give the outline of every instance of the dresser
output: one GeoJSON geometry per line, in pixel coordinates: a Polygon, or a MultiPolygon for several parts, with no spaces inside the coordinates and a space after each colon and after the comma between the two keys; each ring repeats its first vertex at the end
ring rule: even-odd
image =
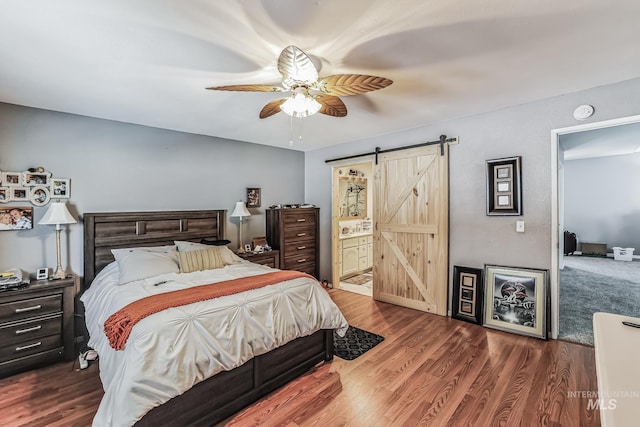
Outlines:
{"type": "Polygon", "coordinates": [[[280,258],[280,269],[302,271],[319,279],[319,208],[287,208],[283,209],[266,209],[266,238],[271,247],[279,250],[280,258]]]}
{"type": "Polygon", "coordinates": [[[271,251],[260,253],[238,253],[237,255],[243,259],[247,260],[254,263],[263,265],[274,268],[279,268],[280,262],[280,252],[277,250],[271,250],[271,251]]]}
{"type": "Polygon", "coordinates": [[[63,360],[69,361],[74,358],[74,294],[78,280],[77,276],[71,276],[61,280],[50,280],[32,281],[29,286],[22,289],[4,291],[0,293],[0,376],[5,376],[46,363],[63,360]]]}

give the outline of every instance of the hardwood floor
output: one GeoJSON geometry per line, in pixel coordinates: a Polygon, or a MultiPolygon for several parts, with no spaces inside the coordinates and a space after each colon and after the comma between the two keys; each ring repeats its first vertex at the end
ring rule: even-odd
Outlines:
{"type": "MultiPolygon", "coordinates": [[[[588,408],[589,399],[571,396],[576,391],[597,391],[593,348],[561,341],[543,341],[492,330],[476,325],[373,301],[367,297],[339,290],[330,290],[331,295],[351,324],[384,336],[386,340],[353,362],[335,358],[333,362],[319,365],[313,370],[224,422],[221,426],[403,426],[600,426],[598,411],[588,408]]],[[[70,363],[62,363],[0,380],[0,426],[88,426],[103,395],[96,364],[84,371],[73,371],[70,363]]]]}

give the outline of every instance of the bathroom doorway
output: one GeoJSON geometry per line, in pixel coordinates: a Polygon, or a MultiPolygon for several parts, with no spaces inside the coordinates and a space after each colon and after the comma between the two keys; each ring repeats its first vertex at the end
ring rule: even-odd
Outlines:
{"type": "Polygon", "coordinates": [[[372,219],[374,203],[373,196],[373,161],[369,159],[355,162],[341,164],[333,167],[332,240],[333,271],[332,282],[335,288],[372,297],[373,293],[373,236],[372,219]]]}

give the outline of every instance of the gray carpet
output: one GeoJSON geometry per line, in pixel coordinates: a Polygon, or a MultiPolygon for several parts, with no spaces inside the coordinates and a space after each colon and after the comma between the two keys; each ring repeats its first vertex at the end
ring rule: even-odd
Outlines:
{"type": "Polygon", "coordinates": [[[560,271],[560,311],[559,338],[584,344],[593,345],[593,336],[592,319],[593,313],[601,311],[636,317],[640,317],[640,261],[636,260],[631,262],[615,261],[610,258],[599,258],[571,256],[565,258],[565,268],[560,271]]]}

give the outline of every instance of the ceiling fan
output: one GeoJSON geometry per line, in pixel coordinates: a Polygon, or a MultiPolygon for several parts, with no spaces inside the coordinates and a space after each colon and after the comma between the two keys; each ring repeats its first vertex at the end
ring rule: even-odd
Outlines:
{"type": "Polygon", "coordinates": [[[283,78],[281,86],[258,84],[247,84],[209,87],[205,89],[212,90],[258,92],[291,92],[291,95],[267,103],[260,112],[260,118],[264,119],[282,111],[293,117],[306,117],[317,112],[334,117],[345,117],[347,113],[347,108],[339,96],[347,96],[360,94],[384,88],[392,84],[392,80],[382,77],[357,74],[338,74],[319,79],[318,71],[309,56],[300,49],[294,46],[288,46],[283,50],[278,59],[278,69],[283,78]]]}

